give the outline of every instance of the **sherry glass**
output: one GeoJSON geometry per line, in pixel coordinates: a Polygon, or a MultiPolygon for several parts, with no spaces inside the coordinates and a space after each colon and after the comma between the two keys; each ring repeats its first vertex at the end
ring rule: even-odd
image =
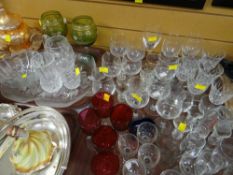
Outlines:
{"type": "Polygon", "coordinates": [[[135,38],[131,38],[126,48],[126,52],[127,58],[133,62],[137,62],[142,60],[145,56],[145,49],[143,45],[143,43],[140,38],[141,37],[133,37],[135,38]]]}
{"type": "MultiPolygon", "coordinates": [[[[133,108],[135,109],[139,109],[144,107],[148,104],[149,100],[149,94],[146,88],[145,87],[145,82],[138,76],[134,76],[129,79],[127,83],[127,88],[125,92],[125,99],[128,105],[133,108]]],[[[138,117],[138,114],[136,113],[134,113],[134,117],[138,117]]]]}
{"type": "Polygon", "coordinates": [[[112,36],[111,35],[110,44],[109,46],[111,54],[115,56],[116,57],[123,57],[124,53],[125,55],[127,43],[126,36],[125,37],[124,33],[118,33],[114,32],[112,36]]]}
{"type": "Polygon", "coordinates": [[[152,175],[153,173],[153,168],[159,163],[160,159],[160,149],[155,145],[150,143],[146,143],[142,145],[141,145],[138,152],[138,159],[140,163],[144,166],[147,175],[152,175]]]}
{"type": "Polygon", "coordinates": [[[144,45],[144,46],[149,53],[151,53],[153,50],[154,49],[158,46],[161,40],[161,34],[157,32],[152,32],[146,29],[145,33],[144,31],[143,34],[142,40],[144,45]]]}
{"type": "Polygon", "coordinates": [[[118,140],[118,148],[123,158],[123,161],[126,161],[132,158],[137,154],[139,146],[139,142],[138,138],[134,135],[130,133],[123,133],[125,134],[120,134],[118,140]]]}
{"type": "Polygon", "coordinates": [[[218,78],[212,83],[209,95],[209,101],[215,105],[220,105],[224,103],[233,97],[233,84],[232,84],[230,79],[229,78],[225,76],[222,76],[218,78]]]}
{"type": "Polygon", "coordinates": [[[180,50],[180,44],[178,38],[179,37],[174,36],[170,36],[166,39],[164,39],[162,47],[162,53],[165,57],[170,58],[178,57],[180,50]]]}
{"type": "Polygon", "coordinates": [[[142,164],[136,159],[129,159],[131,160],[127,160],[124,164],[122,170],[122,174],[125,175],[146,175],[145,169],[144,168],[142,164]]]}
{"type": "Polygon", "coordinates": [[[157,126],[154,124],[150,122],[145,122],[141,123],[137,129],[137,136],[139,140],[139,141],[141,144],[148,143],[153,143],[157,140],[158,136],[158,131],[159,133],[157,126]]]}

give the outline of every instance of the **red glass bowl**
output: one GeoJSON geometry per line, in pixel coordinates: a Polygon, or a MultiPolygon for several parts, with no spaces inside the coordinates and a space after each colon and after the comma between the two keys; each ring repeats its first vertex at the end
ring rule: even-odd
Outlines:
{"type": "Polygon", "coordinates": [[[118,173],[120,164],[118,156],[111,152],[100,152],[92,158],[91,167],[91,169],[94,175],[116,175],[118,173]]]}
{"type": "Polygon", "coordinates": [[[97,147],[98,148],[102,150],[104,150],[112,148],[116,143],[118,136],[116,132],[112,127],[108,126],[100,126],[94,133],[92,136],[92,141],[97,147]]]}
{"type": "Polygon", "coordinates": [[[97,92],[92,98],[92,104],[94,108],[95,108],[98,114],[101,118],[106,118],[110,116],[110,114],[113,104],[113,95],[112,97],[109,93],[105,92],[97,92]]]}
{"type": "Polygon", "coordinates": [[[128,126],[131,121],[133,116],[133,112],[131,108],[128,105],[124,104],[116,104],[118,105],[114,106],[111,112],[111,114],[110,119],[113,126],[116,130],[123,131],[129,128],[128,127],[128,126]]]}
{"type": "Polygon", "coordinates": [[[80,126],[83,130],[85,133],[89,134],[93,134],[95,130],[99,128],[101,124],[101,120],[96,113],[97,112],[93,109],[91,108],[87,108],[83,110],[79,113],[78,117],[78,121],[80,125],[80,126]]]}

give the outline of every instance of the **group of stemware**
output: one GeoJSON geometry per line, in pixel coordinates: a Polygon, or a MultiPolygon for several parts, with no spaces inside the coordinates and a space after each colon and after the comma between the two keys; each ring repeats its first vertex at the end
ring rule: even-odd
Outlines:
{"type": "MultiPolygon", "coordinates": [[[[233,125],[232,112],[222,105],[233,96],[231,80],[223,74],[224,70],[220,62],[225,56],[223,52],[209,53],[205,51],[200,44],[200,40],[193,38],[189,38],[181,45],[176,36],[163,40],[162,49],[160,54],[150,53],[151,45],[145,44],[145,36],[140,40],[142,45],[138,44],[135,38],[133,44],[126,40],[125,36],[121,34],[111,38],[110,45],[110,51],[107,51],[102,57],[101,64],[96,80],[99,87],[94,91],[107,92],[110,94],[117,94],[117,98],[119,102],[128,104],[133,110],[133,122],[145,117],[149,114],[157,125],[149,123],[155,127],[158,126],[161,138],[164,134],[164,129],[161,125],[166,125],[172,121],[173,125],[168,137],[165,142],[176,144],[179,146],[169,145],[175,147],[170,149],[177,153],[177,160],[179,160],[179,167],[175,166],[161,173],[163,175],[167,174],[198,175],[214,174],[223,170],[227,173],[232,172],[231,165],[232,165],[231,154],[233,141],[232,134],[233,125]],[[141,113],[139,109],[143,109],[146,113],[141,113]]],[[[140,128],[147,124],[147,122],[143,122],[137,129],[136,136],[131,133],[119,133],[118,142],[118,148],[123,158],[123,165],[122,170],[123,174],[151,174],[163,154],[160,149],[163,143],[158,143],[158,147],[154,145],[155,140],[145,143],[140,136],[140,128]],[[146,157],[149,155],[153,157],[146,157]]],[[[149,124],[145,128],[145,133],[151,133],[149,124]]],[[[159,35],[155,34],[153,41],[161,40],[159,35]]],[[[148,40],[152,41],[152,36],[148,40]]]]}

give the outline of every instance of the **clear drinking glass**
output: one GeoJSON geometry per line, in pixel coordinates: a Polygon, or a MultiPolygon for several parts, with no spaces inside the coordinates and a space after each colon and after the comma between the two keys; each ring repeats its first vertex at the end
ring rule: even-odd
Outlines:
{"type": "Polygon", "coordinates": [[[220,65],[219,65],[213,69],[209,72],[206,72],[202,69],[204,68],[199,67],[199,71],[198,72],[193,79],[192,79],[187,82],[187,86],[190,93],[194,95],[199,95],[204,93],[209,87],[214,80],[218,77],[222,75],[224,70],[222,66],[220,65]]]}
{"type": "Polygon", "coordinates": [[[125,175],[146,175],[145,169],[144,168],[142,164],[136,159],[131,159],[127,161],[126,161],[123,166],[122,170],[122,174],[125,175]]]}
{"type": "Polygon", "coordinates": [[[133,62],[137,62],[142,60],[145,56],[145,49],[143,45],[143,43],[139,37],[134,37],[136,38],[131,38],[127,46],[126,50],[126,54],[129,60],[131,60],[133,62]]]}
{"type": "Polygon", "coordinates": [[[146,143],[142,145],[141,145],[138,152],[138,158],[139,162],[143,165],[146,170],[146,174],[148,175],[152,175],[153,173],[153,168],[159,163],[160,159],[160,149],[155,145],[150,143],[146,143]]]}
{"type": "Polygon", "coordinates": [[[133,158],[137,153],[139,146],[139,142],[138,138],[134,135],[129,133],[123,133],[125,134],[120,134],[118,140],[118,148],[125,162],[126,161],[129,159],[133,158]]]}
{"type": "Polygon", "coordinates": [[[145,122],[141,123],[137,129],[137,136],[139,140],[139,141],[141,144],[148,143],[153,143],[157,140],[158,136],[158,131],[159,133],[157,126],[154,124],[150,122],[145,122]]]}
{"type": "Polygon", "coordinates": [[[48,54],[48,56],[54,58],[54,65],[59,72],[60,73],[64,73],[62,72],[69,70],[72,66],[70,65],[74,65],[74,63],[75,55],[71,45],[69,43],[67,39],[63,36],[59,35],[55,35],[46,39],[44,44],[45,54],[48,54]]]}
{"type": "Polygon", "coordinates": [[[196,59],[191,59],[187,57],[183,57],[180,62],[181,62],[179,66],[179,68],[176,74],[176,77],[181,81],[185,81],[192,80],[195,76],[197,73],[199,68],[198,65],[198,60],[196,59]]]}
{"type": "Polygon", "coordinates": [[[167,81],[160,80],[155,76],[150,80],[150,82],[151,80],[150,85],[148,89],[149,89],[149,94],[152,99],[163,99],[170,95],[171,88],[170,83],[171,82],[167,81]]]}
{"type": "Polygon", "coordinates": [[[207,112],[211,110],[212,110],[217,107],[217,106],[210,102],[209,97],[208,95],[203,95],[200,100],[198,107],[200,112],[203,114],[209,113],[207,112]]]}
{"type": "Polygon", "coordinates": [[[177,81],[173,81],[171,85],[171,91],[169,96],[168,96],[164,99],[160,99],[157,101],[156,108],[157,113],[163,118],[168,120],[177,118],[181,114],[183,105],[183,101],[184,101],[186,96],[182,88],[182,84],[181,86],[177,81]]]}
{"type": "Polygon", "coordinates": [[[178,37],[174,36],[170,36],[166,39],[164,39],[162,47],[162,54],[166,57],[170,58],[174,57],[178,57],[178,55],[180,51],[180,45],[178,37]]]}
{"type": "Polygon", "coordinates": [[[181,174],[190,175],[195,175],[194,166],[194,165],[196,158],[191,155],[187,152],[183,153],[181,157],[179,162],[179,166],[181,173],[181,174]]]}
{"type": "Polygon", "coordinates": [[[107,74],[106,72],[105,76],[110,77],[116,77],[120,74],[121,70],[121,59],[120,57],[116,57],[109,52],[108,51],[104,53],[101,58],[102,64],[101,63],[102,67],[103,67],[108,69],[107,74]]]}
{"type": "Polygon", "coordinates": [[[147,31],[143,32],[143,36],[142,39],[144,46],[148,52],[150,52],[157,47],[161,40],[161,36],[160,33],[156,32],[158,33],[154,32],[147,31]]]}
{"type": "Polygon", "coordinates": [[[141,70],[142,66],[142,62],[140,61],[134,62],[127,58],[129,57],[125,56],[127,55],[123,56],[122,61],[122,70],[123,74],[129,75],[133,76],[131,75],[135,75],[138,74],[141,70]]]}
{"type": "Polygon", "coordinates": [[[220,105],[224,103],[233,97],[233,86],[230,79],[229,78],[225,76],[221,76],[215,80],[214,81],[211,85],[210,93],[209,94],[209,98],[210,102],[211,102],[216,105],[220,105]]]}
{"type": "Polygon", "coordinates": [[[159,61],[157,63],[155,67],[155,75],[156,75],[158,79],[168,81],[166,80],[170,80],[174,78],[178,69],[179,65],[179,59],[175,57],[171,58],[167,58],[162,55],[159,56],[159,61]]]}
{"type": "Polygon", "coordinates": [[[225,57],[225,53],[222,51],[217,51],[219,50],[215,51],[217,52],[207,53],[200,59],[199,63],[202,68],[203,66],[203,70],[207,72],[208,72],[216,67],[221,60],[225,57]]]}
{"type": "Polygon", "coordinates": [[[116,57],[121,57],[125,54],[126,50],[127,43],[126,36],[125,37],[124,33],[118,33],[114,32],[112,36],[111,35],[110,44],[109,46],[111,54],[115,56],[116,57]]]}
{"type": "Polygon", "coordinates": [[[189,132],[191,131],[193,126],[192,127],[193,123],[192,125],[193,121],[192,123],[193,120],[191,116],[187,113],[182,113],[179,117],[173,120],[173,124],[175,128],[174,129],[172,132],[172,135],[173,139],[177,140],[181,140],[183,138],[184,134],[189,132]]]}
{"type": "Polygon", "coordinates": [[[105,78],[97,79],[99,80],[94,79],[92,82],[92,93],[94,94],[99,91],[103,92],[107,92],[111,94],[114,94],[116,90],[116,86],[114,80],[112,78],[106,77],[105,78]]]}
{"type": "Polygon", "coordinates": [[[182,56],[185,57],[194,58],[199,55],[202,51],[201,44],[201,40],[196,38],[191,37],[187,39],[186,39],[184,43],[183,42],[181,50],[182,52],[182,56]]]}
{"type": "Polygon", "coordinates": [[[46,61],[40,71],[40,85],[43,90],[49,93],[51,93],[58,92],[61,88],[63,85],[62,78],[59,73],[55,66],[54,65],[54,61],[55,61],[52,57],[48,57],[50,56],[45,54],[44,55],[46,61]]]}
{"type": "Polygon", "coordinates": [[[127,84],[128,86],[126,91],[125,92],[125,98],[128,105],[135,109],[143,108],[144,107],[148,104],[149,100],[149,96],[148,92],[145,88],[145,82],[138,76],[134,76],[129,79],[127,84]]]}

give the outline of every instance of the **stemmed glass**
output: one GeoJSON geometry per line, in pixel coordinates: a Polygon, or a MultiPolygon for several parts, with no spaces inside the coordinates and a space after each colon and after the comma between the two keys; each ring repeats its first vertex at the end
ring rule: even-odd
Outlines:
{"type": "Polygon", "coordinates": [[[115,56],[116,57],[121,57],[125,54],[127,42],[126,37],[124,33],[113,33],[112,37],[111,35],[110,44],[109,46],[111,54],[115,56]]]}
{"type": "Polygon", "coordinates": [[[137,153],[139,146],[139,142],[138,138],[134,135],[129,133],[123,133],[125,134],[120,134],[118,140],[118,148],[123,158],[123,162],[128,160],[134,157],[137,153]]]}
{"type": "Polygon", "coordinates": [[[126,161],[123,166],[122,170],[122,174],[125,175],[146,175],[145,169],[144,168],[142,164],[136,159],[131,159],[127,161],[126,161]]]}
{"type": "Polygon", "coordinates": [[[126,55],[128,59],[134,62],[137,62],[142,60],[145,56],[145,49],[143,45],[143,42],[142,42],[140,37],[129,38],[129,43],[126,44],[128,44],[126,48],[126,55]]]}
{"type": "Polygon", "coordinates": [[[151,32],[149,29],[149,28],[144,31],[146,32],[143,32],[142,40],[147,52],[150,53],[158,46],[161,40],[161,36],[160,33],[156,32],[151,32]]]}
{"type": "MultiPolygon", "coordinates": [[[[127,83],[127,89],[125,92],[125,99],[128,105],[137,110],[138,109],[145,107],[148,104],[149,100],[149,95],[147,90],[145,87],[145,82],[138,76],[134,76],[129,79],[127,83]]],[[[138,117],[138,114],[136,113],[134,113],[134,117],[138,117]]]]}
{"type": "Polygon", "coordinates": [[[186,40],[182,47],[182,56],[181,63],[180,65],[177,73],[176,76],[180,81],[187,81],[193,78],[197,72],[198,70],[198,56],[200,55],[202,48],[201,50],[200,44],[201,44],[199,39],[191,38],[190,38],[186,40]]]}
{"type": "Polygon", "coordinates": [[[165,57],[170,58],[174,57],[178,57],[178,55],[180,51],[180,44],[178,38],[179,37],[173,36],[169,36],[166,40],[165,38],[162,46],[162,53],[165,57]]]}
{"type": "Polygon", "coordinates": [[[150,143],[146,143],[142,145],[141,145],[138,152],[138,159],[140,163],[144,166],[147,175],[152,175],[153,173],[153,168],[159,163],[160,159],[160,149],[155,145],[150,143]]]}
{"type": "Polygon", "coordinates": [[[233,87],[230,79],[225,76],[222,76],[218,78],[212,83],[209,95],[209,101],[216,105],[220,105],[224,103],[233,97],[233,87]]]}
{"type": "Polygon", "coordinates": [[[139,140],[139,141],[141,144],[148,143],[154,143],[158,137],[158,131],[159,133],[157,126],[154,124],[150,122],[144,122],[142,123],[141,123],[137,129],[137,136],[139,140]]]}

